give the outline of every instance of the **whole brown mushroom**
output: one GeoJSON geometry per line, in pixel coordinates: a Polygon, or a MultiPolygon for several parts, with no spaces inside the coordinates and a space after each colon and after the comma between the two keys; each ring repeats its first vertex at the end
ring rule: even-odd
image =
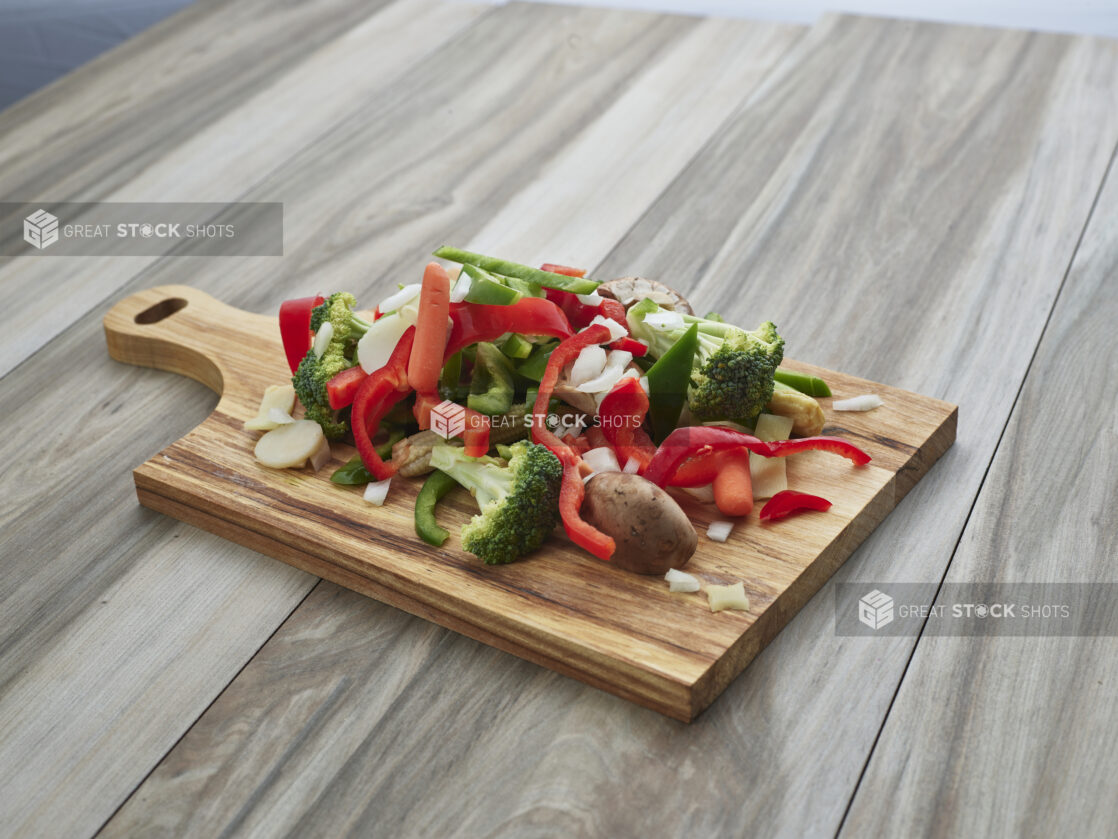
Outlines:
{"type": "Polygon", "coordinates": [[[665,284],[642,277],[633,276],[619,278],[602,283],[596,291],[600,296],[612,298],[620,302],[627,308],[645,297],[650,298],[662,306],[684,314],[695,314],[684,296],[665,284]]]}
{"type": "Polygon", "coordinates": [[[639,475],[620,472],[603,472],[592,477],[586,486],[586,495],[580,512],[584,519],[614,539],[616,547],[612,560],[617,566],[636,573],[663,575],[670,569],[683,567],[697,549],[698,536],[686,515],[674,499],[662,489],[639,475]]]}

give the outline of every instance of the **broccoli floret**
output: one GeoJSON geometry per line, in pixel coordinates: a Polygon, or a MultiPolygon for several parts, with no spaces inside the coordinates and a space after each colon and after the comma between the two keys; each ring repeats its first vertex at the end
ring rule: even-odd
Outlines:
{"type": "Polygon", "coordinates": [[[682,315],[683,323],[679,328],[659,329],[644,323],[647,315],[667,311],[647,297],[629,309],[628,318],[631,335],[648,343],[650,355],[658,357],[668,350],[692,324],[698,324],[699,347],[694,360],[687,402],[691,413],[701,420],[730,420],[751,425],[773,395],[774,375],[783,358],[784,341],[773,323],[765,322],[751,333],[716,319],[682,315]]]}
{"type": "Polygon", "coordinates": [[[337,439],[344,435],[348,429],[348,424],[340,417],[339,413],[330,407],[326,385],[333,376],[352,365],[332,342],[320,359],[311,349],[301,361],[292,379],[296,394],[305,410],[305,418],[319,422],[327,439],[337,439]]]}
{"type": "Polygon", "coordinates": [[[305,410],[305,417],[319,422],[327,439],[338,439],[348,431],[348,424],[330,407],[326,387],[330,379],[343,370],[353,366],[353,350],[357,340],[371,325],[352,311],[357,299],[352,294],[340,292],[333,294],[311,312],[311,328],[317,335],[328,322],[333,333],[320,358],[312,350],[303,358],[292,380],[297,395],[305,410]]]}
{"type": "Polygon", "coordinates": [[[481,510],[462,530],[463,547],[487,564],[507,564],[538,548],[559,522],[559,493],[563,470],[558,458],[544,446],[522,441],[509,447],[510,458],[506,467],[493,457],[469,458],[460,447],[437,445],[432,451],[431,466],[447,473],[473,494],[481,510]]]}
{"type": "Polygon", "coordinates": [[[323,303],[313,309],[311,315],[311,330],[317,333],[324,322],[329,321],[333,327],[335,340],[344,341],[350,337],[360,338],[372,324],[358,315],[353,311],[356,304],[356,298],[352,294],[345,292],[336,292],[325,299],[323,303]]]}

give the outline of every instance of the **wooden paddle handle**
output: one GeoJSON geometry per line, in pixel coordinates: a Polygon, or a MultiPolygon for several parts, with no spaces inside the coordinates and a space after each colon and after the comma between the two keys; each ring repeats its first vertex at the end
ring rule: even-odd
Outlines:
{"type": "Polygon", "coordinates": [[[224,304],[202,291],[188,286],[169,285],[151,288],[132,295],[116,303],[106,314],[103,321],[109,355],[118,361],[182,374],[203,383],[220,395],[250,398],[259,398],[259,394],[247,392],[248,368],[267,368],[278,383],[291,378],[283,354],[276,320],[272,317],[250,313],[224,304]]]}

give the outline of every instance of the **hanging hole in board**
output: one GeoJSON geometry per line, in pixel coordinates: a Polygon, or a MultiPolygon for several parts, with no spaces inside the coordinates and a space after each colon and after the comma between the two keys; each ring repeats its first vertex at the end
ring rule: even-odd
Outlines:
{"type": "Polygon", "coordinates": [[[135,323],[146,325],[157,323],[186,307],[189,301],[181,298],[169,298],[153,305],[136,315],[134,319],[135,323]]]}

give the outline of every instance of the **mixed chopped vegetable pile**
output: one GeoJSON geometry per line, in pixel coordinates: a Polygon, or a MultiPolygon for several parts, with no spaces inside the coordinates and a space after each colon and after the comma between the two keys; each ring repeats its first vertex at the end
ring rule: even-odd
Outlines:
{"type": "MultiPolygon", "coordinates": [[[[425,479],[415,503],[415,531],[426,543],[441,546],[450,535],[437,521],[438,502],[458,486],[474,496],[480,511],[460,532],[462,546],[487,564],[506,564],[537,550],[561,522],[570,540],[598,558],[641,573],[662,573],[688,562],[698,538],[673,494],[683,492],[717,508],[720,518],[709,527],[708,538],[724,541],[758,499],[769,499],[758,516],[763,523],[806,510],[826,511],[830,501],[788,489],[783,457],[811,450],[833,452],[859,466],[870,457],[846,440],[821,435],[825,417],[817,398],[832,395],[823,380],[783,368],[784,340],[771,321],[750,330],[727,323],[715,313],[696,317],[684,296],[659,283],[634,277],[599,283],[578,270],[551,264],[537,268],[444,246],[434,256],[461,266],[451,274],[437,261],[427,265],[421,282],[403,286],[364,317],[349,292],[286,301],[279,319],[292,385],[270,387],[248,429],[265,432],[255,447],[258,461],[274,468],[324,465],[330,458],[329,442],[351,436],[358,454],[331,476],[340,485],[365,485],[365,498],[383,504],[395,476],[425,479]],[[303,419],[292,417],[296,398],[303,408],[303,419]]],[[[673,569],[668,576],[674,590],[695,591],[699,585],[691,576],[673,569]]],[[[869,395],[842,406],[865,411],[882,403],[869,395]]],[[[740,608],[738,595],[719,591],[718,608],[740,608]]]]}

